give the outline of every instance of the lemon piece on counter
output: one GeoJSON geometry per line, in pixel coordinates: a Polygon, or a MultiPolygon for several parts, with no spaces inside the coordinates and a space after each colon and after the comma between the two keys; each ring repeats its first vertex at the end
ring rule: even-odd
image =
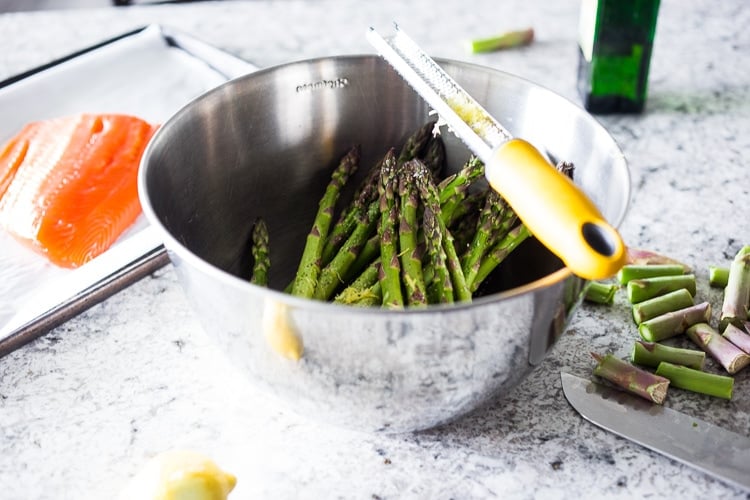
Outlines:
{"type": "Polygon", "coordinates": [[[236,484],[236,477],[222,470],[211,459],[197,452],[184,450],[175,450],[162,453],[149,460],[142,470],[134,476],[120,496],[120,500],[225,500],[236,484]]]}

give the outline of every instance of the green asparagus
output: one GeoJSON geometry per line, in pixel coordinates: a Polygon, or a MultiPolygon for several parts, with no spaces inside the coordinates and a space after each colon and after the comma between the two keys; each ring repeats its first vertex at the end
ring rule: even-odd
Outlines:
{"type": "Polygon", "coordinates": [[[253,267],[250,282],[260,286],[268,286],[268,274],[270,266],[269,235],[266,223],[263,219],[258,218],[254,225],[252,233],[252,239],[251,252],[253,259],[253,267]]]}
{"type": "Polygon", "coordinates": [[[356,169],[359,163],[360,151],[359,146],[354,146],[342,159],[333,174],[324,194],[319,203],[319,207],[313,223],[312,228],[307,237],[305,246],[292,288],[293,295],[309,298],[314,294],[321,267],[322,252],[329,230],[335,206],[341,191],[350,176],[356,169]]]}

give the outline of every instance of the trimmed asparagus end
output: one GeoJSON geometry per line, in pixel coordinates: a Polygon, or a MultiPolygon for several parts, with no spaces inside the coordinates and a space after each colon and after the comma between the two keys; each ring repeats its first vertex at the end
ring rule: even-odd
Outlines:
{"type": "Polygon", "coordinates": [[[688,273],[692,272],[691,268],[686,264],[668,256],[653,251],[642,249],[628,248],[627,253],[627,260],[626,265],[652,265],[671,264],[683,266],[683,272],[688,273]]]}
{"type": "Polygon", "coordinates": [[[630,281],[634,279],[638,279],[651,278],[661,276],[674,276],[684,274],[685,272],[684,266],[680,264],[645,264],[641,265],[635,264],[629,264],[624,266],[618,271],[617,276],[619,283],[625,285],[630,281]]]}
{"type": "Polygon", "coordinates": [[[707,301],[685,308],[669,312],[645,321],[641,322],[638,327],[639,333],[642,339],[648,342],[658,342],[675,336],[684,333],[687,328],[697,323],[706,323],[710,321],[712,308],[709,302],[707,301]]]}
{"type": "Polygon", "coordinates": [[[750,302],[750,245],[746,245],[737,253],[730,266],[727,284],[725,288],[720,320],[719,330],[723,331],[730,322],[736,326],[741,327],[743,322],[748,319],[748,309],[750,302]]]}
{"type": "Polygon", "coordinates": [[[609,381],[627,391],[654,403],[662,404],[666,398],[669,382],[667,378],[653,374],[618,358],[610,353],[603,356],[592,353],[592,355],[598,362],[593,374],[609,381]]]}
{"type": "Polygon", "coordinates": [[[661,362],[656,370],[656,374],[664,377],[670,380],[672,386],[690,391],[722,398],[730,400],[732,396],[734,378],[710,373],[691,368],[666,362],[661,362]]]}
{"type": "Polygon", "coordinates": [[[750,329],[750,322],[745,322],[745,328],[739,328],[732,324],[727,325],[722,335],[733,344],[744,352],[750,354],[750,329]]]}
{"type": "Polygon", "coordinates": [[[592,281],[588,283],[584,296],[585,301],[601,304],[612,304],[616,293],[619,288],[618,284],[600,282],[598,281],[592,281]]]}
{"type": "Polygon", "coordinates": [[[687,336],[696,344],[715,359],[729,374],[735,374],[750,363],[750,355],[744,352],[732,343],[723,337],[712,327],[707,323],[698,323],[688,328],[686,332],[687,336]]]}
{"type": "Polygon", "coordinates": [[[709,276],[709,285],[714,288],[725,288],[728,282],[729,272],[729,268],[725,267],[713,266],[708,266],[709,276]]]}
{"type": "Polygon", "coordinates": [[[686,289],[683,288],[678,290],[646,300],[633,305],[632,310],[634,321],[639,325],[643,322],[670,312],[673,312],[694,305],[693,295],[686,289]]]}
{"type": "Polygon", "coordinates": [[[699,370],[703,369],[705,361],[705,352],[689,349],[678,348],[656,343],[636,341],[631,354],[631,360],[634,364],[652,367],[658,367],[660,362],[665,361],[674,364],[685,366],[699,370]]]}
{"type": "Polygon", "coordinates": [[[497,36],[468,40],[467,45],[468,51],[474,54],[488,52],[517,47],[530,44],[534,38],[534,31],[531,27],[523,30],[510,31],[497,36]]]}
{"type": "Polygon", "coordinates": [[[696,280],[694,274],[683,274],[672,276],[659,276],[648,278],[630,280],[627,284],[627,290],[628,298],[631,303],[638,303],[683,288],[687,290],[693,296],[695,296],[696,290],[696,280]]]}

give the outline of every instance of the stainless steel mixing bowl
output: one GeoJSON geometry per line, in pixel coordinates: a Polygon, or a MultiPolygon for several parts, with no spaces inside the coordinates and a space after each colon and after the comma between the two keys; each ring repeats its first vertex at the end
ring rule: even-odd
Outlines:
{"type": "MultiPolygon", "coordinates": [[[[527,240],[495,273],[482,296],[468,304],[399,311],[349,307],[296,298],[280,292],[293,276],[318,203],[338,159],[352,144],[362,144],[362,166],[352,184],[390,147],[400,145],[408,134],[431,118],[424,102],[377,56],[346,56],[303,61],[259,71],[224,84],[193,101],[163,125],[153,139],[142,160],[139,182],[141,202],[149,222],[160,232],[187,295],[207,332],[252,381],[299,413],[339,425],[370,431],[397,432],[424,429],[453,420],[508,393],[540,362],[562,332],[580,300],[584,282],[564,268],[559,260],[534,240],[527,240]],[[271,290],[247,282],[249,233],[256,216],[268,221],[272,253],[271,290]],[[300,360],[289,359],[273,348],[275,335],[299,340],[304,350],[300,360]]],[[[630,180],[624,156],[609,134],[585,111],[555,94],[518,77],[476,65],[440,59],[440,64],[509,130],[535,144],[554,161],[564,159],[575,162],[575,180],[614,226],[622,222],[629,199],[630,180]]],[[[454,137],[445,134],[450,170],[459,169],[470,153],[454,137]]]]}

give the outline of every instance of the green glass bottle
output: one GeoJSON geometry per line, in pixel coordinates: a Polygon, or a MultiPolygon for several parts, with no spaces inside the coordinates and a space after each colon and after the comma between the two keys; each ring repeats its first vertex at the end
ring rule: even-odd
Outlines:
{"type": "Polygon", "coordinates": [[[585,108],[592,113],[637,113],[642,111],[646,100],[649,69],[660,0],[582,0],[580,13],[578,87],[585,108]]]}

